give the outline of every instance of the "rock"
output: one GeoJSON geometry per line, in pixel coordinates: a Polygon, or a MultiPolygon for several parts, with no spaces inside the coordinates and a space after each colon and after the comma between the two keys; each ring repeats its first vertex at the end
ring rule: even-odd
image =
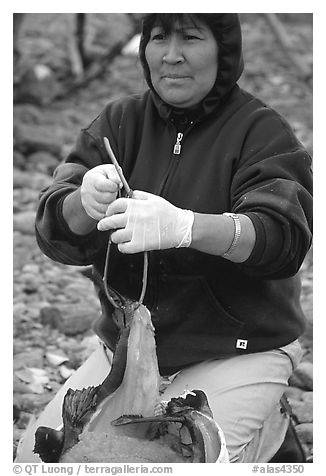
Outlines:
{"type": "Polygon", "coordinates": [[[30,184],[30,174],[20,169],[15,167],[13,173],[13,187],[14,189],[18,189],[26,187],[27,184],[30,184]]]}
{"type": "Polygon", "coordinates": [[[25,156],[21,153],[15,150],[13,153],[13,164],[15,168],[20,169],[24,169],[26,165],[26,160],[25,156]]]}
{"type": "Polygon", "coordinates": [[[18,429],[22,429],[26,428],[29,422],[32,417],[32,414],[25,411],[20,411],[20,415],[19,419],[17,423],[17,427],[18,429]]]}
{"type": "Polygon", "coordinates": [[[51,128],[41,125],[32,125],[20,123],[14,127],[14,148],[25,155],[29,155],[35,152],[42,151],[46,151],[56,156],[60,157],[61,153],[61,144],[58,138],[53,133],[51,128]]]}
{"type": "Polygon", "coordinates": [[[289,380],[290,385],[293,386],[298,387],[304,390],[309,390],[309,391],[313,389],[313,365],[310,361],[305,361],[300,363],[293,373],[289,380]]]}
{"type": "Polygon", "coordinates": [[[62,378],[63,383],[64,382],[69,378],[72,376],[75,371],[75,370],[64,365],[61,365],[59,368],[59,372],[62,378]]]}
{"type": "Polygon", "coordinates": [[[91,355],[98,347],[99,346],[100,338],[95,334],[92,335],[84,337],[81,342],[80,345],[83,350],[85,355],[85,359],[91,355]]]}
{"type": "Polygon", "coordinates": [[[303,402],[308,403],[312,405],[313,403],[313,392],[311,391],[307,391],[309,392],[304,392],[302,395],[302,401],[305,401],[303,402]]]}
{"type": "Polygon", "coordinates": [[[63,320],[62,315],[60,311],[57,307],[51,306],[46,306],[40,310],[40,320],[43,325],[47,325],[55,329],[61,329],[63,325],[63,320]]]}
{"type": "Polygon", "coordinates": [[[43,349],[39,348],[35,348],[37,349],[30,349],[27,351],[21,352],[16,354],[14,360],[14,370],[18,370],[26,367],[26,366],[39,368],[43,366],[43,359],[44,353],[43,349]]]}
{"type": "Polygon", "coordinates": [[[27,313],[28,309],[26,303],[20,302],[18,302],[13,304],[13,318],[14,322],[17,322],[27,313]]]}
{"type": "Polygon", "coordinates": [[[54,170],[58,166],[59,162],[57,157],[50,153],[45,151],[40,151],[32,154],[28,156],[27,161],[27,165],[28,169],[35,170],[43,173],[52,175],[54,170]]]}
{"type": "Polygon", "coordinates": [[[307,463],[312,463],[313,459],[313,424],[311,423],[301,423],[295,427],[297,434],[297,436],[302,447],[302,449],[305,455],[307,463]]]}
{"type": "Polygon", "coordinates": [[[67,356],[62,355],[58,353],[50,352],[46,352],[45,356],[50,365],[54,367],[58,367],[67,362],[68,360],[67,356]]]}
{"type": "Polygon", "coordinates": [[[14,403],[13,406],[13,420],[16,421],[18,420],[21,412],[19,407],[14,403]]]}
{"type": "Polygon", "coordinates": [[[24,432],[24,429],[16,427],[14,427],[13,430],[13,440],[18,442],[18,441],[21,437],[24,432]]]}
{"type": "Polygon", "coordinates": [[[49,293],[52,297],[52,302],[55,301],[60,301],[62,291],[60,288],[58,283],[56,282],[49,282],[51,283],[47,283],[47,289],[49,293]]]}
{"type": "Polygon", "coordinates": [[[84,300],[85,299],[89,304],[92,300],[92,305],[99,310],[98,300],[95,294],[93,284],[77,275],[75,281],[68,284],[62,289],[63,292],[66,297],[67,301],[76,302],[80,301],[81,296],[85,296],[84,300]]]}
{"type": "Polygon", "coordinates": [[[300,401],[303,393],[305,392],[301,389],[296,387],[288,386],[284,392],[290,403],[295,400],[300,401]]]}
{"type": "Polygon", "coordinates": [[[40,252],[36,242],[35,235],[29,234],[24,234],[19,231],[14,231],[14,238],[15,244],[13,260],[14,268],[17,272],[20,271],[21,267],[35,258],[40,252]]]}
{"type": "Polygon", "coordinates": [[[294,413],[298,416],[297,417],[301,424],[302,423],[312,423],[313,421],[313,392],[311,391],[307,391],[309,392],[304,392],[301,397],[301,401],[298,405],[296,409],[294,409],[294,413]]]}
{"type": "Polygon", "coordinates": [[[48,266],[44,271],[44,273],[45,279],[49,282],[53,282],[58,281],[61,286],[61,278],[64,282],[67,279],[64,272],[62,268],[53,263],[52,267],[48,266]]]}
{"type": "MultiPolygon", "coordinates": [[[[303,347],[304,350],[303,361],[308,362],[310,362],[312,365],[313,363],[313,350],[311,346],[309,349],[308,347],[309,343],[307,341],[303,347]]],[[[312,342],[311,341],[311,345],[312,347],[312,342]]]]}
{"type": "Polygon", "coordinates": [[[313,423],[302,423],[297,425],[296,426],[295,428],[297,433],[300,440],[301,441],[309,445],[313,443],[313,423]]]}
{"type": "Polygon", "coordinates": [[[38,192],[44,187],[50,184],[52,180],[49,176],[43,173],[34,171],[33,170],[33,174],[24,170],[24,171],[14,167],[13,180],[13,185],[14,189],[32,189],[38,192]]]}
{"type": "Polygon", "coordinates": [[[54,396],[52,392],[45,392],[42,394],[35,394],[31,393],[23,394],[16,395],[16,403],[22,411],[33,414],[43,409],[45,406],[54,396]]]}
{"type": "Polygon", "coordinates": [[[16,104],[14,110],[15,108],[15,118],[24,123],[35,124],[40,124],[44,122],[44,111],[37,106],[36,105],[25,103],[27,104],[16,104]]]}
{"type": "Polygon", "coordinates": [[[13,456],[12,454],[13,462],[16,458],[17,454],[17,449],[19,442],[25,431],[25,429],[19,429],[14,426],[13,431],[13,456]]]}
{"type": "Polygon", "coordinates": [[[70,336],[74,336],[86,332],[91,329],[94,322],[99,316],[98,312],[94,312],[93,310],[85,308],[85,305],[81,306],[74,304],[72,305],[62,305],[61,309],[63,317],[63,324],[61,330],[65,335],[70,336]]]}
{"type": "Polygon", "coordinates": [[[37,275],[40,273],[40,269],[39,265],[33,263],[29,263],[25,265],[24,265],[22,269],[22,273],[31,273],[37,275]]]}
{"type": "Polygon", "coordinates": [[[69,359],[69,364],[72,368],[77,369],[76,365],[79,366],[81,357],[80,356],[84,349],[84,343],[83,345],[84,340],[81,342],[75,338],[71,337],[68,337],[64,336],[60,342],[59,345],[61,350],[65,352],[69,359]]]}
{"type": "Polygon", "coordinates": [[[308,423],[313,422],[313,412],[312,403],[310,402],[303,402],[293,401],[295,402],[291,402],[291,406],[294,414],[295,414],[297,418],[300,423],[308,423]]]}
{"type": "Polygon", "coordinates": [[[35,211],[29,210],[24,212],[16,213],[13,218],[13,227],[14,231],[18,231],[24,234],[35,235],[35,219],[36,215],[35,211]]]}
{"type": "Polygon", "coordinates": [[[16,187],[13,191],[13,196],[14,214],[22,212],[29,211],[27,210],[35,211],[36,205],[38,201],[39,191],[31,188],[23,188],[17,189],[16,187]]]}
{"type": "Polygon", "coordinates": [[[40,286],[40,276],[36,274],[32,273],[28,273],[27,272],[23,273],[23,280],[24,284],[23,287],[23,291],[28,294],[37,292],[39,290],[40,286]]]}
{"type": "Polygon", "coordinates": [[[13,382],[13,391],[15,395],[20,394],[33,393],[26,383],[22,382],[19,378],[14,375],[13,382]]]}
{"type": "Polygon", "coordinates": [[[14,97],[16,102],[28,102],[39,105],[46,105],[51,103],[60,90],[59,84],[50,68],[43,64],[36,64],[31,67],[27,68],[25,72],[23,73],[17,86],[14,91],[14,97]]]}

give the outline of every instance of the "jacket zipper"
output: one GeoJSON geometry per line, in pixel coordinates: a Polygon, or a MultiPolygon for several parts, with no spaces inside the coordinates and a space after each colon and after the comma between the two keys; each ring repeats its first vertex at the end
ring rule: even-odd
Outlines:
{"type": "Polygon", "coordinates": [[[177,133],[177,137],[176,142],[174,146],[173,153],[175,155],[180,155],[181,151],[181,142],[183,137],[183,133],[179,133],[181,132],[177,133]]]}

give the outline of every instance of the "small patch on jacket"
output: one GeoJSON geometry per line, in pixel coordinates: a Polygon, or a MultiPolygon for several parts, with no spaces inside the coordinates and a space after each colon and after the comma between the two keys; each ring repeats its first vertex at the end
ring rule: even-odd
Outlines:
{"type": "Polygon", "coordinates": [[[236,348],[241,349],[247,349],[247,347],[248,341],[244,339],[237,339],[236,344],[236,348]]]}

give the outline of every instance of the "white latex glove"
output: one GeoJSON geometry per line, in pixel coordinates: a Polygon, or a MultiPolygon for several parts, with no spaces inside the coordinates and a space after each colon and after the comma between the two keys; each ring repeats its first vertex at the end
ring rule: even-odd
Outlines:
{"type": "Polygon", "coordinates": [[[99,220],[105,216],[109,204],[115,200],[117,196],[118,190],[122,187],[122,183],[113,164],[102,164],[91,169],[84,175],[80,191],[82,205],[88,215],[95,220],[99,220]]]}
{"type": "Polygon", "coordinates": [[[112,242],[117,243],[120,251],[124,253],[135,253],[144,251],[165,249],[170,248],[189,247],[191,243],[192,231],[192,227],[194,219],[194,213],[189,210],[184,210],[176,207],[162,197],[145,192],[135,190],[132,198],[120,198],[111,203],[107,210],[107,216],[98,222],[97,228],[101,231],[116,229],[111,236],[112,242]]]}

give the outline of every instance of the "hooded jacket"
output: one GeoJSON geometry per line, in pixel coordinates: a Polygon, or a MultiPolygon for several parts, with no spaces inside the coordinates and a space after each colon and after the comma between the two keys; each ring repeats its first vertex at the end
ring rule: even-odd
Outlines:
{"type": "MultiPolygon", "coordinates": [[[[146,31],[142,35],[140,54],[149,88],[145,93],[112,101],[90,125],[81,131],[75,147],[64,163],[56,169],[52,185],[42,191],[36,221],[36,235],[40,248],[52,259],[68,264],[93,266],[95,284],[102,306],[102,315],[93,328],[109,348],[114,349],[118,330],[112,318],[112,308],[105,296],[101,280],[103,273],[109,233],[95,230],[83,237],[72,233],[62,215],[62,204],[65,197],[81,185],[83,175],[91,168],[109,161],[104,148],[103,137],[107,136],[131,187],[160,195],[175,205],[201,213],[218,214],[230,211],[248,215],[254,224],[256,237],[254,249],[246,262],[239,264],[189,248],[154,251],[149,252],[149,275],[144,304],[149,308],[156,331],[157,354],[161,374],[168,374],[200,361],[281,347],[296,339],[304,331],[304,318],[300,305],[300,278],[298,272],[311,243],[312,198],[311,160],[285,120],[276,112],[256,98],[238,87],[237,82],[242,70],[241,33],[237,16],[233,14],[215,14],[217,21],[214,35],[218,43],[218,76],[214,87],[194,114],[184,111],[175,111],[161,100],[152,87],[144,54],[146,31]],[[176,142],[181,146],[181,154],[173,153],[176,142]]],[[[143,254],[125,255],[111,246],[108,284],[132,299],[138,299],[142,284],[143,254]]]]}

